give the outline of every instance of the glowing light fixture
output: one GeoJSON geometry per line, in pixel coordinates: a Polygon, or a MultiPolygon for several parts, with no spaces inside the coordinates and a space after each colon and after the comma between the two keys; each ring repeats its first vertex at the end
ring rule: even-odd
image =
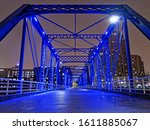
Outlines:
{"type": "Polygon", "coordinates": [[[113,24],[118,22],[120,17],[116,15],[112,15],[109,20],[111,24],[112,23],[113,24]]]}

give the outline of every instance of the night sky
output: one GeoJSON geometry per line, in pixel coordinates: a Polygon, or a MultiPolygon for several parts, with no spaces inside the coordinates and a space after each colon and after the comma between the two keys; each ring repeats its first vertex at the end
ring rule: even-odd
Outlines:
{"type": "MultiPolygon", "coordinates": [[[[0,0],[0,21],[1,21],[23,4],[75,4],[127,4],[130,6],[143,16],[150,21],[150,10],[149,6],[150,4],[150,0],[83,0],[80,2],[81,0],[0,0]],[[125,2],[120,2],[120,1],[124,1],[125,2]]],[[[1,41],[0,46],[0,67],[11,67],[18,63],[19,59],[20,47],[22,24],[21,22],[6,38],[1,41]]],[[[129,24],[129,33],[130,41],[131,53],[133,54],[137,54],[141,56],[143,61],[144,61],[145,69],[146,72],[150,71],[150,62],[149,58],[150,52],[150,41],[143,36],[134,26],[134,25],[129,24]]],[[[79,30],[96,21],[103,17],[103,16],[99,15],[95,15],[91,16],[86,15],[81,18],[81,16],[77,16],[78,19],[77,30],[79,30]]],[[[74,20],[70,21],[67,19],[73,17],[68,15],[56,17],[52,15],[48,17],[55,21],[70,29],[71,31],[73,28],[72,24],[74,20]]],[[[32,64],[30,51],[29,44],[26,46],[25,67],[26,68],[31,68],[32,64]]],[[[59,32],[59,30],[52,28],[52,25],[48,27],[46,22],[45,24],[43,20],[43,27],[47,32],[47,30],[51,30],[51,32],[55,32],[55,33],[59,32]]],[[[94,30],[88,30],[91,31],[98,31],[97,27],[96,27],[92,29],[94,30]]],[[[82,47],[86,45],[80,43],[80,46],[78,43],[78,47],[82,47]]],[[[54,46],[61,47],[57,42],[54,46]]],[[[40,44],[40,39],[36,38],[36,39],[40,44]]],[[[37,47],[38,51],[40,51],[40,46],[37,47]]],[[[105,30],[101,29],[100,33],[104,31],[105,30]]],[[[66,44],[71,45],[71,40],[70,43],[66,43],[66,44]]]]}

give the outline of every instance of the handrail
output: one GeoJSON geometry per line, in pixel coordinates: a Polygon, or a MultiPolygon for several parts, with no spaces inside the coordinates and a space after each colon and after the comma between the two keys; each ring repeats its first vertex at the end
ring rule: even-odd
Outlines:
{"type": "Polygon", "coordinates": [[[0,78],[0,96],[13,95],[15,94],[16,95],[28,93],[40,92],[54,90],[59,89],[63,89],[66,88],[62,85],[51,84],[47,83],[32,81],[17,80],[6,78],[0,78]]]}
{"type": "Polygon", "coordinates": [[[82,88],[93,89],[103,90],[122,92],[130,93],[139,94],[150,95],[150,77],[144,77],[140,78],[129,79],[119,80],[113,80],[109,83],[103,82],[100,84],[99,85],[95,83],[94,85],[80,86],[78,87],[82,88]]]}

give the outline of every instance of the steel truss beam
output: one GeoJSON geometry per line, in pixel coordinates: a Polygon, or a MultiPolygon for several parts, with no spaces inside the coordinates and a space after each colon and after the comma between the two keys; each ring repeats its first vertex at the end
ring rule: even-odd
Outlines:
{"type": "Polygon", "coordinates": [[[49,13],[53,14],[54,12],[54,14],[61,13],[87,13],[100,14],[100,13],[104,14],[115,13],[124,11],[124,9],[119,5],[29,5],[28,7],[28,11],[31,12],[31,11],[36,14],[45,14],[49,13]]]}
{"type": "Polygon", "coordinates": [[[86,66],[62,66],[65,68],[69,68],[73,70],[82,70],[86,69],[86,66]]]}
{"type": "Polygon", "coordinates": [[[122,15],[131,21],[150,41],[150,22],[143,17],[127,5],[23,5],[19,8],[9,16],[0,23],[0,41],[16,26],[18,22],[25,17],[42,14],[58,14],[56,13],[62,14],[66,13],[77,14],[114,14],[118,14],[122,15]]]}
{"type": "Polygon", "coordinates": [[[79,39],[83,39],[81,38],[88,39],[100,39],[102,36],[102,34],[48,34],[48,38],[51,39],[76,39],[74,38],[79,39]]]}
{"type": "Polygon", "coordinates": [[[61,62],[65,63],[70,62],[81,62],[85,63],[88,62],[88,56],[62,56],[60,57],[59,57],[61,62]]]}
{"type": "Polygon", "coordinates": [[[84,52],[88,53],[94,50],[91,48],[56,48],[56,51],[57,53],[62,52],[69,52],[73,51],[80,52],[84,52]]]}

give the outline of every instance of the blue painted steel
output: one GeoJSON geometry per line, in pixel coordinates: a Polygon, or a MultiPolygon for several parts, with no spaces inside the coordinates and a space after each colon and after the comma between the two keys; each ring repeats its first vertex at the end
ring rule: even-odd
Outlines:
{"type": "Polygon", "coordinates": [[[65,88],[68,88],[68,77],[67,74],[68,76],[67,72],[68,74],[67,69],[64,73],[64,84],[65,88]]]}
{"type": "MultiPolygon", "coordinates": [[[[37,43],[35,38],[34,27],[33,29],[33,24],[31,24],[31,28],[32,32],[31,31],[33,42],[34,51],[35,57],[35,64],[37,65],[33,65],[38,68],[39,66],[38,59],[37,50],[37,46],[36,48],[37,43]]],[[[40,70],[39,69],[35,69],[36,75],[36,76],[37,81],[41,81],[39,80],[39,76],[40,70]]]]}
{"type": "Polygon", "coordinates": [[[133,79],[132,68],[131,56],[130,51],[129,39],[128,30],[127,20],[125,17],[124,22],[124,28],[125,36],[126,50],[127,61],[128,67],[128,75],[129,79],[133,79]]]}
{"type": "MultiPolygon", "coordinates": [[[[43,29],[38,19],[36,18],[38,17],[33,16],[35,17],[30,17],[30,20],[33,25],[41,37],[41,38],[45,38],[43,39],[47,40],[46,44],[51,51],[53,51],[55,50],[54,47],[49,43],[53,41],[50,39],[48,39],[47,35],[43,29]]],[[[58,58],[57,54],[56,53],[55,55],[54,55],[57,60],[58,58]]],[[[55,53],[56,52],[54,52],[54,53],[55,53]]]]}
{"type": "Polygon", "coordinates": [[[96,22],[95,22],[87,27],[77,32],[77,34],[78,34],[90,28],[103,21],[109,18],[111,16],[107,16],[101,19],[96,22]]]}
{"type": "Polygon", "coordinates": [[[39,15],[40,17],[46,20],[51,23],[52,23],[57,26],[70,33],[74,33],[73,32],[69,30],[61,25],[60,25],[53,21],[41,15],[39,15]]]}
{"type": "Polygon", "coordinates": [[[22,36],[21,46],[20,55],[19,70],[19,75],[18,79],[21,80],[22,80],[23,67],[24,63],[24,56],[25,44],[26,32],[26,28],[27,24],[26,21],[26,17],[23,21],[23,25],[22,36]]]}
{"type": "MultiPolygon", "coordinates": [[[[52,86],[54,83],[54,69],[53,65],[54,59],[54,55],[51,51],[50,60],[50,64],[48,77],[48,81],[52,86]]],[[[51,85],[50,87],[52,87],[51,85]]]]}
{"type": "Polygon", "coordinates": [[[56,60],[56,84],[59,85],[60,84],[60,80],[59,69],[60,69],[59,66],[60,63],[59,60],[56,60]]]}
{"type": "Polygon", "coordinates": [[[123,5],[123,7],[126,11],[125,14],[126,18],[130,20],[144,35],[150,40],[150,22],[143,17],[130,7],[127,5],[123,5]]]}
{"type": "Polygon", "coordinates": [[[10,32],[13,27],[15,27],[18,22],[25,17],[33,15],[41,14],[45,14],[49,13],[50,14],[54,13],[54,14],[58,13],[60,14],[64,13],[79,14],[83,13],[88,14],[86,13],[93,14],[117,14],[126,16],[143,34],[149,39],[150,39],[150,22],[144,18],[131,8],[129,6],[125,5],[24,5],[22,6],[14,12],[8,17],[0,23],[0,40],[1,40],[10,32]]]}
{"type": "Polygon", "coordinates": [[[97,71],[96,69],[97,75],[97,84],[98,86],[96,87],[101,88],[102,88],[102,84],[101,79],[102,81],[101,74],[100,61],[100,57],[98,53],[97,58],[97,63],[96,61],[97,65],[97,71]]]}
{"type": "MultiPolygon", "coordinates": [[[[35,27],[37,31],[40,35],[42,39],[41,56],[40,72],[39,76],[40,78],[40,82],[45,82],[46,75],[44,70],[49,68],[45,68],[45,63],[46,47],[48,47],[51,52],[50,64],[49,73],[49,83],[54,84],[54,68],[52,64],[54,63],[54,56],[56,59],[56,83],[59,84],[59,61],[62,61],[63,63],[74,62],[80,62],[87,63],[89,59],[90,67],[90,84],[94,86],[94,76],[97,69],[97,83],[100,88],[101,80],[105,80],[107,89],[111,89],[111,80],[113,76],[113,72],[115,72],[117,65],[113,63],[118,61],[119,49],[116,55],[115,53],[115,58],[111,61],[110,51],[108,43],[108,39],[111,35],[115,28],[116,24],[111,24],[103,35],[99,34],[78,34],[90,28],[104,20],[108,18],[109,16],[106,17],[77,32],[76,27],[76,15],[81,13],[98,14],[104,13],[105,14],[117,14],[124,17],[124,28],[126,43],[126,53],[128,61],[128,71],[129,79],[133,79],[132,72],[132,67],[130,53],[129,39],[128,35],[127,18],[150,40],[150,22],[148,21],[127,5],[26,5],[22,6],[3,21],[0,24],[0,41],[10,32],[13,27],[15,27],[20,20],[26,17],[29,17],[31,24],[35,27]],[[39,14],[44,14],[46,13],[69,13],[74,14],[74,32],[73,32],[59,24],[39,14]],[[33,15],[38,15],[42,18],[49,22],[70,33],[70,34],[47,34],[42,27],[39,20],[33,15]],[[76,39],[78,38],[95,47],[91,53],[89,58],[86,56],[76,56],[76,51],[80,51],[86,54],[88,54],[84,49],[84,51],[80,49],[76,48],[76,39]],[[54,49],[52,45],[52,40],[66,46],[70,48],[69,49],[57,51],[57,49],[54,49]],[[69,39],[74,38],[74,48],[66,44],[56,40],[57,38],[64,39],[62,38],[69,39]],[[62,53],[58,55],[62,55],[69,52],[69,51],[74,51],[76,57],[70,56],[63,56],[59,58],[57,54],[61,51],[62,53]],[[97,46],[85,39],[90,39],[97,38],[100,44],[97,46]],[[103,48],[103,56],[98,56],[103,48]],[[93,63],[96,57],[96,64],[93,63]],[[70,50],[64,53],[65,50],[70,50]],[[102,73],[98,71],[101,69],[102,73]],[[101,37],[101,42],[99,40],[101,37]],[[97,68],[94,70],[95,66],[97,68]]],[[[22,75],[24,55],[24,51],[26,32],[26,19],[24,19],[23,26],[21,52],[20,52],[19,75],[18,79],[22,80],[22,75]]],[[[69,67],[65,72],[64,80],[66,87],[70,86],[72,81],[72,74],[74,73],[69,67]]],[[[37,55],[35,60],[34,52],[36,56],[36,50],[32,49],[31,38],[29,34],[29,30],[27,26],[32,56],[35,67],[38,66],[37,55]]],[[[87,84],[87,81],[82,79],[87,75],[84,70],[80,78],[80,83],[83,85],[87,84]]],[[[34,49],[35,49],[35,40],[33,36],[34,45],[34,49]]],[[[33,29],[31,25],[32,31],[32,36],[33,34],[33,29]]],[[[121,45],[118,43],[118,48],[121,45]]]]}
{"type": "Polygon", "coordinates": [[[66,53],[64,53],[62,53],[60,54],[60,52],[64,52],[68,53],[69,52],[76,51],[77,52],[81,52],[86,54],[90,54],[88,53],[94,49],[92,48],[56,48],[57,55],[59,52],[60,55],[64,54],[66,53]]]}
{"type": "Polygon", "coordinates": [[[95,76],[94,69],[94,61],[92,60],[90,64],[90,85],[94,85],[94,74],[95,76]]]}
{"type": "Polygon", "coordinates": [[[87,63],[88,61],[88,56],[61,56],[59,57],[61,62],[65,63],[70,62],[80,62],[87,63]]]}
{"type": "Polygon", "coordinates": [[[105,38],[104,45],[105,43],[104,47],[105,45],[105,51],[104,55],[106,62],[105,60],[106,64],[106,67],[105,65],[106,69],[105,71],[106,75],[106,79],[105,77],[106,84],[106,88],[109,90],[111,90],[111,86],[112,72],[110,68],[111,68],[110,61],[110,51],[108,38],[105,38]]]}
{"type": "Polygon", "coordinates": [[[42,27],[38,19],[36,18],[38,17],[33,16],[35,17],[31,17],[29,18],[31,22],[41,37],[42,38],[46,36],[46,35],[43,28],[42,27]]]}
{"type": "Polygon", "coordinates": [[[85,13],[93,14],[108,14],[122,12],[126,11],[122,8],[122,5],[29,5],[27,10],[28,12],[32,12],[36,14],[68,14],[66,13],[71,14],[75,14],[73,13],[81,14],[87,14],[85,13]]]}
{"type": "Polygon", "coordinates": [[[100,39],[102,35],[103,34],[92,34],[94,33],[90,34],[79,34],[73,33],[75,34],[47,34],[48,38],[51,39],[75,39],[73,38],[80,39],[82,38],[87,39],[100,39]]]}
{"type": "MultiPolygon", "coordinates": [[[[27,32],[30,46],[32,56],[34,67],[35,68],[39,67],[37,66],[36,65],[36,61],[34,60],[36,60],[34,56],[33,48],[30,34],[28,24],[27,22],[27,32]]],[[[40,81],[39,78],[39,72],[38,74],[39,70],[38,72],[39,68],[38,70],[36,68],[35,71],[35,76],[37,81],[39,82],[40,81]]],[[[35,48],[34,47],[34,49],[35,49],[35,48]]],[[[35,55],[36,55],[36,54],[35,53],[35,55]]]]}
{"type": "Polygon", "coordinates": [[[25,18],[25,14],[23,14],[27,11],[25,11],[27,7],[27,5],[25,4],[23,5],[16,10],[5,19],[1,22],[0,23],[0,41],[4,38],[5,38],[6,35],[18,24],[21,20],[25,18]]]}
{"type": "MultiPolygon", "coordinates": [[[[41,53],[40,66],[40,73],[39,78],[40,76],[40,82],[45,82],[45,68],[46,70],[45,63],[46,49],[46,43],[47,41],[44,37],[42,40],[41,49],[41,53]]],[[[40,88],[43,89],[43,87],[40,88]]]]}
{"type": "Polygon", "coordinates": [[[88,61],[90,61],[95,58],[96,55],[100,53],[101,48],[104,47],[105,44],[102,43],[106,40],[104,39],[110,37],[116,26],[116,24],[110,24],[106,31],[102,36],[102,38],[99,44],[98,45],[96,49],[95,47],[95,51],[92,51],[94,52],[90,55],[91,57],[92,58],[88,61]]]}

